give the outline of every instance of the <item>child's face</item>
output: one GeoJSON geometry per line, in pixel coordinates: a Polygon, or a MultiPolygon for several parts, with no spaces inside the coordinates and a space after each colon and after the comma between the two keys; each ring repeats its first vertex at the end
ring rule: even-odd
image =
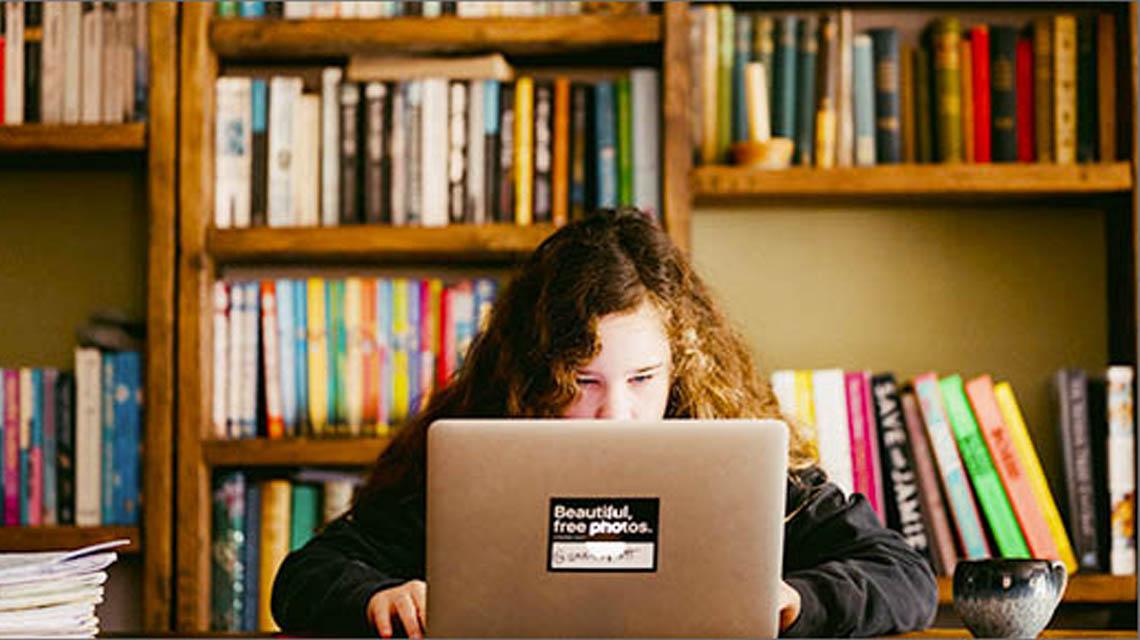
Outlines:
{"type": "Polygon", "coordinates": [[[578,397],[563,411],[563,418],[577,418],[629,420],[654,420],[664,417],[670,386],[671,348],[663,324],[655,307],[649,303],[644,303],[632,312],[608,315],[599,319],[597,329],[600,350],[597,356],[577,371],[578,397]]]}

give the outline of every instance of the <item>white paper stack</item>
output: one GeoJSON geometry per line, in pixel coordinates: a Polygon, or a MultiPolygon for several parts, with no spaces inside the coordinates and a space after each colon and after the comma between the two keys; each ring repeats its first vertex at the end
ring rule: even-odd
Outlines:
{"type": "Polygon", "coordinates": [[[116,548],[128,544],[130,540],[120,539],[69,551],[30,553],[0,553],[0,638],[28,637],[81,638],[95,637],[99,630],[95,607],[102,602],[107,568],[117,560],[116,548]]]}

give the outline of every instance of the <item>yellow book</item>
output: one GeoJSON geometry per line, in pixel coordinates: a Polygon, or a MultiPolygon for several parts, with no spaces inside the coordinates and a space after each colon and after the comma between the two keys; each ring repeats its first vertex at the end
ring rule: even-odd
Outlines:
{"type": "Polygon", "coordinates": [[[515,92],[515,133],[514,137],[515,151],[515,221],[517,225],[530,225],[532,221],[533,153],[533,79],[529,77],[521,77],[516,81],[515,92]]]}
{"type": "Polygon", "coordinates": [[[393,393],[390,422],[398,425],[407,419],[410,399],[408,349],[409,338],[407,288],[407,278],[398,278],[393,280],[392,293],[393,353],[393,393]]]}
{"type": "Polygon", "coordinates": [[[308,319],[308,406],[312,435],[321,435],[327,427],[328,421],[328,352],[326,323],[325,282],[323,278],[309,278],[307,286],[308,303],[307,307],[308,319]]]}
{"type": "Polygon", "coordinates": [[[810,440],[810,447],[814,458],[818,459],[818,434],[816,428],[813,393],[812,374],[811,370],[797,370],[794,372],[796,405],[796,420],[806,427],[810,440]]]}
{"type": "Polygon", "coordinates": [[[271,597],[275,576],[280,566],[290,550],[291,520],[291,486],[289,480],[269,480],[261,483],[261,542],[259,563],[258,626],[259,631],[278,631],[279,627],[274,622],[271,611],[271,597]]]}
{"type": "Polygon", "coordinates": [[[1078,565],[1071,544],[1052,494],[1045,477],[1037,454],[1029,435],[1011,386],[1008,382],[1000,382],[993,387],[995,396],[1015,449],[1028,478],[1032,492],[1039,505],[1042,514],[1048,526],[1062,560],[1071,576],[1077,571],[1078,565]]]}

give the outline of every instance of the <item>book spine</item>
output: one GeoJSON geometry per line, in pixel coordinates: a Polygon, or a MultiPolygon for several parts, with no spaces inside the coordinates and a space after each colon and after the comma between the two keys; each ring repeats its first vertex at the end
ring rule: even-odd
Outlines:
{"type": "Polygon", "coordinates": [[[230,286],[224,281],[218,280],[213,285],[213,361],[212,414],[213,436],[219,439],[226,438],[228,434],[229,407],[228,396],[232,381],[229,377],[231,352],[230,339],[231,312],[230,307],[230,286]]]}
{"type": "Polygon", "coordinates": [[[363,400],[362,407],[362,423],[368,433],[374,435],[378,431],[380,382],[380,364],[377,334],[377,288],[375,279],[365,278],[360,282],[361,292],[360,326],[361,354],[361,375],[363,400]]]}
{"type": "Polygon", "coordinates": [[[700,124],[700,164],[715,164],[718,160],[718,129],[719,109],[718,105],[719,63],[719,51],[718,36],[719,12],[717,6],[709,4],[694,8],[693,11],[700,11],[700,43],[696,50],[700,56],[699,69],[696,75],[700,82],[700,105],[698,109],[701,115],[700,124]]]}
{"type": "Polygon", "coordinates": [[[1088,417],[1087,378],[1083,370],[1076,369],[1058,371],[1055,378],[1060,414],[1060,419],[1058,423],[1068,500],[1068,527],[1080,569],[1098,571],[1099,567],[1093,479],[1091,442],[1088,417]]]}
{"type": "Polygon", "coordinates": [[[1016,116],[1017,160],[1024,163],[1030,163],[1036,161],[1036,138],[1035,105],[1033,67],[1033,44],[1030,38],[1021,38],[1016,43],[1016,90],[1015,94],[1016,116]]]}
{"type": "Polygon", "coordinates": [[[81,122],[90,124],[102,122],[102,96],[103,40],[104,36],[100,2],[83,2],[81,24],[82,32],[82,53],[81,57],[82,77],[81,122]]]}
{"type": "Polygon", "coordinates": [[[295,208],[296,222],[297,226],[316,227],[321,226],[320,161],[320,97],[315,94],[302,94],[298,103],[298,112],[295,120],[296,128],[296,161],[293,168],[293,175],[295,182],[296,203],[295,208]]]}
{"type": "Polygon", "coordinates": [[[101,390],[102,396],[100,404],[102,413],[100,460],[101,467],[100,518],[101,524],[120,524],[114,509],[115,501],[118,495],[117,485],[120,479],[115,466],[117,456],[122,454],[116,445],[115,438],[118,384],[115,357],[115,353],[101,353],[102,371],[101,390]]]}
{"type": "Polygon", "coordinates": [[[319,505],[320,493],[316,485],[305,483],[292,483],[291,488],[290,533],[289,547],[291,551],[299,549],[312,538],[320,522],[320,510],[319,505]]]}
{"type": "Polygon", "coordinates": [[[1013,27],[1001,26],[993,26],[990,32],[990,72],[992,140],[991,155],[993,162],[1014,162],[1018,161],[1017,80],[1017,32],[1013,27]]]}
{"type": "Polygon", "coordinates": [[[899,35],[896,29],[891,28],[871,30],[874,58],[875,152],[875,160],[877,164],[895,164],[901,161],[900,105],[899,56],[899,35]]]}
{"type": "MultiPolygon", "coordinates": [[[[616,148],[617,160],[617,206],[631,206],[633,201],[632,178],[632,121],[630,93],[631,89],[628,76],[623,76],[614,83],[616,111],[615,121],[617,128],[616,148]]],[[[731,121],[728,126],[731,130],[731,121]]]]}
{"type": "Polygon", "coordinates": [[[4,445],[3,471],[4,525],[9,526],[18,526],[21,522],[20,506],[21,486],[20,449],[21,421],[21,411],[22,405],[20,371],[16,369],[3,370],[5,394],[3,437],[4,445]]]}
{"type": "Polygon", "coordinates": [[[537,223],[550,223],[552,219],[553,197],[552,187],[554,94],[553,82],[547,81],[536,81],[534,87],[533,126],[533,194],[532,211],[533,221],[537,223]]]}
{"type": "Polygon", "coordinates": [[[950,17],[936,20],[932,36],[932,59],[934,98],[935,159],[940,162],[959,162],[964,161],[961,119],[962,107],[962,96],[960,72],[960,26],[957,18],[950,17]]]}
{"type": "Polygon", "coordinates": [[[391,416],[394,396],[393,341],[393,312],[392,281],[387,278],[378,278],[376,282],[377,294],[377,337],[380,366],[380,386],[378,416],[379,430],[377,435],[384,435],[392,421],[391,416]]]}
{"type": "Polygon", "coordinates": [[[58,525],[57,457],[58,449],[58,422],[56,390],[59,374],[56,369],[46,368],[41,372],[41,386],[42,444],[41,467],[43,491],[41,497],[41,523],[46,526],[58,525]]]}
{"type": "Polygon", "coordinates": [[[329,315],[329,327],[331,331],[330,348],[330,423],[335,426],[338,434],[345,434],[348,422],[349,391],[348,368],[348,327],[345,313],[346,281],[342,279],[334,279],[328,283],[326,291],[329,295],[327,303],[327,311],[329,315]]]}
{"type": "Polygon", "coordinates": [[[528,77],[521,77],[515,83],[514,156],[515,199],[514,222],[518,225],[529,225],[533,222],[532,207],[532,194],[534,165],[533,160],[533,125],[534,81],[528,77]]]}
{"type": "Polygon", "coordinates": [[[854,149],[853,88],[852,84],[853,72],[853,55],[854,17],[851,9],[846,8],[838,10],[838,24],[839,30],[838,43],[837,132],[837,167],[849,167],[854,165],[854,149]]]}
{"type": "Polygon", "coordinates": [[[1033,21],[1032,30],[1034,61],[1034,111],[1036,158],[1038,162],[1054,162],[1056,157],[1054,145],[1055,112],[1054,103],[1054,40],[1052,18],[1040,18],[1033,21]]]}
{"type": "MultiPolygon", "coordinates": [[[[82,4],[78,2],[61,3],[62,9],[61,45],[62,51],[62,122],[69,124],[80,123],[82,79],[81,73],[82,33],[81,27],[82,15],[82,4]]],[[[2,61],[0,61],[0,68],[4,67],[2,61]]]]}
{"type": "Polygon", "coordinates": [[[818,439],[820,465],[827,473],[830,479],[847,494],[852,492],[854,484],[853,479],[851,442],[848,433],[848,414],[843,371],[838,369],[812,371],[812,396],[818,439]]]}
{"type": "Polygon", "coordinates": [[[975,25],[970,32],[970,44],[972,55],[972,87],[974,118],[974,161],[978,163],[989,163],[992,157],[991,136],[992,119],[991,96],[990,92],[992,88],[990,68],[991,59],[990,34],[988,25],[975,25]]]}
{"type": "Polygon", "coordinates": [[[228,285],[229,291],[230,309],[227,319],[226,340],[227,356],[223,362],[227,371],[223,380],[215,386],[216,390],[225,394],[224,403],[225,429],[226,437],[235,438],[241,437],[240,428],[240,404],[242,376],[241,370],[243,342],[243,327],[245,308],[244,298],[245,292],[244,283],[235,282],[228,285]]]}
{"type": "Polygon", "coordinates": [[[976,161],[975,111],[973,57],[973,49],[972,42],[968,39],[963,39],[960,43],[960,77],[962,93],[961,100],[962,107],[961,112],[963,158],[965,162],[972,163],[976,161]]]}
{"type": "Polygon", "coordinates": [[[421,345],[426,337],[421,333],[422,301],[422,281],[418,279],[407,279],[406,284],[406,306],[407,316],[406,320],[408,397],[408,406],[407,410],[409,418],[414,416],[419,410],[422,397],[421,376],[421,345]]]}
{"type": "Polygon", "coordinates": [[[746,104],[745,79],[745,69],[752,56],[753,36],[752,32],[753,16],[748,13],[739,13],[734,15],[732,55],[731,102],[732,113],[730,134],[732,142],[743,142],[749,138],[748,127],[748,112],[746,104]]]}
{"type": "Polygon", "coordinates": [[[653,68],[634,68],[630,74],[632,93],[633,142],[632,146],[633,162],[633,206],[659,220],[662,218],[660,176],[661,153],[660,148],[660,74],[653,68]]]}
{"type": "Polygon", "coordinates": [[[990,525],[997,546],[1003,558],[1026,558],[1030,557],[1021,529],[1010,506],[1008,497],[994,466],[966,397],[961,377],[954,374],[939,381],[950,423],[982,509],[990,525]]]}
{"type": "Polygon", "coordinates": [[[363,377],[364,373],[362,343],[362,313],[363,301],[362,280],[357,277],[350,277],[345,280],[344,289],[344,319],[346,344],[345,363],[345,376],[341,379],[344,388],[345,404],[345,422],[348,434],[355,437],[360,436],[362,432],[364,409],[364,398],[363,377]]]}
{"type": "Polygon", "coordinates": [[[773,57],[774,71],[772,81],[772,133],[773,137],[794,138],[797,130],[796,123],[797,52],[796,35],[799,30],[800,17],[795,16],[777,17],[775,23],[775,47],[773,57]]]}
{"type": "Polygon", "coordinates": [[[244,553],[244,596],[242,602],[242,613],[241,631],[257,631],[258,625],[260,590],[260,581],[261,513],[262,509],[260,484],[251,481],[246,483],[245,502],[245,514],[243,531],[244,553]]]}
{"type": "Polygon", "coordinates": [[[837,142],[836,137],[837,126],[836,117],[836,109],[838,62],[838,29],[836,21],[830,13],[822,15],[819,22],[817,37],[817,61],[815,79],[815,133],[813,139],[815,165],[822,168],[834,168],[837,142]]]}
{"type": "MultiPolygon", "coordinates": [[[[877,511],[872,501],[874,493],[871,489],[868,448],[868,444],[865,439],[866,430],[864,422],[865,414],[863,405],[864,395],[862,389],[863,378],[861,372],[846,372],[845,377],[849,436],[851,445],[853,488],[854,492],[862,494],[872,509],[877,511]]],[[[801,404],[797,398],[797,408],[801,404]]]]}
{"type": "Polygon", "coordinates": [[[409,395],[409,378],[408,347],[409,343],[407,281],[403,278],[395,278],[391,284],[391,300],[393,371],[393,393],[390,417],[392,422],[396,424],[402,423],[408,417],[409,395]]]}
{"type": "Polygon", "coordinates": [[[57,124],[63,122],[64,82],[64,52],[65,42],[63,38],[64,3],[50,3],[44,2],[42,8],[43,20],[40,109],[40,118],[43,123],[57,124]]]}
{"type": "Polygon", "coordinates": [[[816,81],[815,77],[816,69],[818,19],[814,16],[807,16],[798,21],[796,39],[797,45],[795,107],[796,111],[795,128],[794,164],[801,166],[812,166],[813,160],[815,129],[816,81]]]}
{"type": "Polygon", "coordinates": [[[245,522],[245,478],[241,471],[224,471],[215,479],[212,496],[213,525],[211,551],[211,629],[217,631],[241,631],[244,617],[244,587],[246,583],[244,559],[244,547],[247,543],[244,536],[245,522]]]}
{"type": "Polygon", "coordinates": [[[954,537],[943,500],[934,459],[931,453],[917,398],[912,388],[908,389],[900,396],[907,433],[913,455],[912,459],[918,482],[920,499],[927,530],[930,536],[929,544],[934,567],[939,575],[949,576],[953,574],[957,560],[957,554],[954,537]]]}
{"type": "Polygon", "coordinates": [[[448,199],[448,218],[450,224],[461,224],[469,221],[467,212],[468,206],[467,188],[468,176],[468,118],[469,106],[468,83],[463,80],[450,80],[448,88],[447,153],[448,199]]]}
{"type": "MultiPolygon", "coordinates": [[[[568,77],[560,76],[554,80],[554,103],[551,177],[551,221],[557,226],[565,225],[569,221],[570,199],[571,95],[571,85],[568,77]]],[[[638,174],[635,168],[635,189],[637,193],[636,202],[641,203],[652,198],[650,178],[643,176],[638,180],[638,174]]],[[[646,82],[644,75],[633,72],[635,112],[639,101],[652,99],[646,95],[638,96],[638,90],[643,92],[651,90],[643,86],[646,82]]],[[[635,164],[639,159],[644,162],[646,152],[640,156],[635,153],[635,164]]],[[[641,128],[640,132],[644,133],[648,126],[638,122],[641,128]]],[[[650,107],[650,116],[655,115],[654,107],[650,107]]],[[[651,88],[656,91],[656,81],[651,88]]],[[[656,139],[656,129],[653,133],[656,139]]]]}
{"type": "Polygon", "coordinates": [[[340,130],[340,86],[343,75],[342,69],[338,67],[327,67],[322,70],[321,82],[321,226],[336,226],[339,220],[340,206],[340,145],[336,143],[341,139],[340,130]]]}
{"type": "Polygon", "coordinates": [[[853,51],[854,94],[855,162],[857,166],[873,166],[876,161],[876,100],[874,91],[875,81],[871,37],[865,34],[854,36],[853,51]]]}
{"type": "Polygon", "coordinates": [[[592,100],[592,87],[583,83],[573,83],[571,90],[571,134],[570,187],[570,220],[581,220],[595,199],[590,187],[592,182],[591,177],[595,175],[592,164],[595,155],[590,149],[595,140],[592,122],[593,107],[592,100]]]}
{"type": "Polygon", "coordinates": [[[364,222],[371,224],[381,224],[387,222],[384,218],[384,203],[387,192],[384,182],[383,164],[385,141],[384,133],[385,103],[387,88],[382,82],[370,82],[364,85],[364,150],[363,189],[364,193],[363,204],[364,222]]]}
{"type": "Polygon", "coordinates": [[[423,192],[422,156],[423,152],[422,136],[423,132],[423,105],[422,101],[424,81],[416,80],[406,83],[406,100],[405,107],[407,136],[405,140],[405,205],[406,211],[405,224],[420,224],[422,220],[423,206],[422,200],[423,192]]]}
{"type": "Polygon", "coordinates": [[[913,89],[915,105],[915,151],[916,161],[920,163],[930,163],[934,159],[932,90],[931,73],[931,63],[929,51],[925,46],[919,46],[914,48],[913,71],[913,89]]]}
{"type": "Polygon", "coordinates": [[[323,435],[328,425],[328,337],[326,321],[326,303],[325,280],[321,278],[309,278],[307,283],[308,367],[308,392],[309,422],[312,435],[317,436],[323,435]]]}
{"type": "Polygon", "coordinates": [[[997,403],[992,381],[987,374],[970,380],[966,385],[966,392],[970,403],[1000,479],[1008,495],[1011,506],[1032,557],[1052,559],[1060,559],[1060,555],[1034,495],[997,403]]]}
{"type": "Polygon", "coordinates": [[[308,294],[307,281],[303,279],[292,280],[294,309],[293,310],[295,368],[296,413],[296,435],[307,435],[311,432],[308,428],[309,405],[308,398],[309,384],[308,361],[308,294]]]}
{"type": "Polygon", "coordinates": [[[1099,136],[1097,118],[1098,113],[1097,68],[1097,28],[1095,15],[1081,15],[1077,21],[1076,88],[1077,107],[1076,112],[1077,119],[1076,160],[1084,163],[1096,161],[1099,136]]]}
{"type": "Polygon", "coordinates": [[[279,568],[290,550],[290,535],[291,489],[289,481],[280,479],[265,481],[261,485],[262,510],[261,515],[261,542],[259,576],[258,631],[277,631],[278,629],[271,612],[271,598],[273,582],[279,568]]]}
{"type": "Polygon", "coordinates": [[[353,83],[342,83],[340,90],[340,135],[339,155],[340,171],[339,177],[340,197],[339,225],[352,225],[361,222],[359,195],[361,190],[359,186],[360,178],[359,126],[360,118],[360,85],[353,83]]]}
{"type": "Polygon", "coordinates": [[[609,81],[601,81],[595,84],[595,97],[596,155],[595,161],[597,192],[596,207],[601,208],[612,208],[618,205],[618,165],[616,155],[617,136],[615,110],[615,84],[609,81]]]}
{"type": "Polygon", "coordinates": [[[500,139],[500,82],[495,80],[483,81],[483,117],[482,128],[484,164],[483,173],[484,185],[482,189],[485,202],[484,222],[500,221],[499,211],[501,176],[501,167],[502,153],[499,145],[500,139]]]}
{"type": "Polygon", "coordinates": [[[448,151],[448,81],[441,78],[423,80],[421,125],[422,129],[420,162],[421,198],[421,221],[424,226],[446,226],[448,222],[448,175],[447,171],[448,151]]]}
{"type": "Polygon", "coordinates": [[[1053,85],[1051,89],[1054,100],[1053,121],[1054,161],[1058,164],[1072,164],[1076,161],[1077,129],[1077,34],[1076,19],[1071,15],[1058,15],[1053,17],[1053,85]]]}
{"type": "Polygon", "coordinates": [[[872,393],[871,378],[870,372],[865,371],[860,373],[861,381],[861,391],[863,395],[862,407],[864,414],[863,420],[865,451],[869,480],[869,494],[872,506],[882,523],[886,524],[885,498],[879,450],[878,425],[875,414],[876,410],[872,393]]]}
{"type": "Polygon", "coordinates": [[[496,222],[505,223],[514,221],[515,197],[515,84],[510,82],[505,82],[500,85],[499,105],[500,109],[498,130],[499,136],[498,146],[499,150],[498,176],[496,192],[496,222]]]}
{"type": "MultiPolygon", "coordinates": [[[[298,421],[297,416],[296,362],[295,321],[294,281],[287,279],[278,279],[274,281],[266,281],[272,284],[276,294],[277,326],[277,357],[280,395],[281,421],[284,435],[291,437],[298,435],[297,430],[298,421]]],[[[268,339],[266,339],[266,349],[270,348],[268,339]]],[[[269,358],[265,358],[267,368],[269,358]]]]}
{"type": "Polygon", "coordinates": [[[1136,480],[1134,396],[1134,369],[1130,366],[1111,366],[1107,372],[1107,469],[1110,529],[1109,570],[1113,575],[1134,575],[1136,571],[1135,530],[1135,496],[1136,480]]]}
{"type": "MultiPolygon", "coordinates": [[[[268,411],[264,414],[259,413],[260,392],[268,385],[268,380],[261,377],[261,370],[259,366],[259,357],[263,352],[263,337],[259,328],[261,321],[260,286],[258,281],[244,282],[246,308],[242,333],[245,341],[242,350],[242,371],[243,379],[241,399],[240,425],[242,437],[250,438],[265,434],[261,428],[260,418],[264,415],[268,418],[268,411]]],[[[279,415],[279,404],[277,410],[279,415]]]]}
{"type": "Polygon", "coordinates": [[[919,498],[920,493],[896,382],[893,374],[881,374],[871,378],[871,387],[878,427],[878,443],[882,455],[880,460],[883,485],[885,521],[888,526],[901,534],[909,546],[929,561],[932,557],[932,551],[925,524],[923,506],[919,498]]]}
{"type": "Polygon", "coordinates": [[[268,171],[269,163],[268,136],[268,86],[265,78],[253,78],[250,82],[251,145],[252,149],[249,187],[250,217],[250,226],[261,227],[268,225],[268,171]]]}
{"type": "Polygon", "coordinates": [[[141,471],[142,421],[144,400],[143,379],[143,367],[141,354],[137,352],[127,352],[122,354],[127,364],[127,377],[128,394],[126,404],[127,428],[125,454],[126,481],[123,502],[123,511],[126,523],[133,526],[138,526],[141,497],[141,471]]]}
{"type": "Polygon", "coordinates": [[[147,120],[150,71],[149,42],[149,9],[140,8],[135,12],[134,39],[134,47],[133,92],[134,114],[135,120],[143,121],[147,120]]]}
{"type": "Polygon", "coordinates": [[[75,410],[75,375],[69,372],[60,372],[55,390],[58,433],[58,447],[56,461],[56,479],[58,491],[58,525],[75,526],[76,491],[75,486],[76,475],[75,458],[76,415],[75,410]]]}
{"type": "MultiPolygon", "coordinates": [[[[732,137],[732,113],[733,109],[732,80],[734,36],[734,10],[731,5],[723,4],[717,6],[716,53],[716,94],[715,159],[720,162],[728,162],[732,137]]],[[[617,142],[620,146],[620,137],[617,142]]],[[[620,87],[616,91],[620,93],[620,87]]]]}
{"type": "Polygon", "coordinates": [[[5,38],[5,86],[4,120],[5,124],[14,125],[23,124],[25,109],[25,40],[25,2],[5,2],[6,25],[5,38]]]}
{"type": "Polygon", "coordinates": [[[949,503],[961,548],[966,559],[972,560],[990,557],[990,551],[969,482],[964,471],[955,438],[947,418],[937,377],[932,373],[926,373],[915,378],[913,383],[927,432],[929,444],[934,453],[945,494],[949,503]]]}
{"type": "Polygon", "coordinates": [[[1117,65],[1115,23],[1113,13],[1101,12],[1097,17],[1097,33],[1096,40],[1097,106],[1099,110],[1097,116],[1098,143],[1097,156],[1101,162],[1112,162],[1117,159],[1116,140],[1116,109],[1118,104],[1116,93],[1116,79],[1117,65]]]}
{"type": "Polygon", "coordinates": [[[101,59],[101,98],[100,113],[101,121],[105,123],[113,123],[118,122],[119,96],[120,98],[117,68],[117,56],[120,38],[114,13],[115,7],[112,1],[108,0],[100,3],[100,19],[103,31],[101,59]]]}
{"type": "Polygon", "coordinates": [[[773,96],[775,43],[774,39],[775,21],[773,17],[765,14],[757,13],[754,17],[752,29],[753,33],[752,54],[751,61],[761,63],[765,69],[767,82],[766,95],[773,96]]]}
{"type": "Polygon", "coordinates": [[[32,399],[28,419],[29,425],[28,466],[26,501],[27,524],[33,526],[43,525],[42,511],[44,488],[43,453],[43,418],[44,399],[43,394],[43,369],[30,369],[30,395],[32,399]]]}
{"type": "Polygon", "coordinates": [[[405,226],[408,220],[408,184],[409,178],[408,155],[408,135],[407,128],[409,124],[407,98],[407,82],[392,83],[390,93],[392,98],[390,111],[391,121],[389,140],[389,148],[385,151],[390,159],[390,197],[391,225],[396,226],[405,226]]]}
{"type": "MultiPolygon", "coordinates": [[[[102,484],[101,480],[102,442],[102,369],[101,356],[96,348],[78,348],[75,353],[75,360],[77,395],[76,404],[76,525],[81,526],[96,526],[101,524],[102,484]]],[[[18,448],[18,443],[11,440],[6,440],[6,455],[9,449],[14,455],[18,448]]],[[[12,432],[10,422],[6,425],[5,435],[12,432]]],[[[8,501],[7,507],[17,506],[8,501]]],[[[6,493],[6,499],[15,498],[6,493]]],[[[6,490],[10,484],[5,481],[6,490]]]]}
{"type": "Polygon", "coordinates": [[[486,84],[483,80],[474,80],[467,83],[468,99],[466,140],[467,144],[464,219],[475,224],[484,224],[489,221],[488,216],[487,165],[488,154],[487,139],[484,132],[486,120],[485,111],[487,105],[485,96],[486,84]]]}
{"type": "Polygon", "coordinates": [[[215,89],[217,114],[215,137],[215,203],[214,224],[216,228],[249,227],[250,213],[251,131],[251,87],[249,78],[233,77],[223,77],[216,80],[215,89]]]}

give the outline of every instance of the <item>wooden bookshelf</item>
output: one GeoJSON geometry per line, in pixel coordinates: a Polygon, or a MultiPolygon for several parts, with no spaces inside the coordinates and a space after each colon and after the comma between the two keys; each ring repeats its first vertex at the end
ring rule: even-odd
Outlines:
{"type": "Polygon", "coordinates": [[[0,153],[43,152],[141,152],[147,150],[147,124],[142,122],[122,124],[98,124],[64,125],[33,124],[0,126],[0,153]]]}
{"type": "MultiPolygon", "coordinates": [[[[1137,587],[1136,576],[1118,576],[1103,574],[1079,574],[1070,577],[1062,602],[1068,604],[1111,604],[1136,602],[1137,597],[1137,587]]],[[[948,605],[953,603],[952,578],[943,576],[938,578],[939,604],[948,605]]]]}
{"type": "Polygon", "coordinates": [[[958,196],[994,196],[1005,198],[1040,196],[1109,194],[1126,193],[1133,188],[1133,169],[1128,161],[1099,164],[1064,165],[1044,164],[914,164],[824,169],[797,167],[781,170],[767,170],[725,166],[701,167],[693,172],[692,188],[698,202],[754,197],[785,196],[795,197],[958,196]]]}
{"type": "Polygon", "coordinates": [[[435,228],[370,225],[312,228],[266,228],[210,230],[207,236],[207,251],[220,264],[250,263],[325,262],[368,263],[417,262],[448,260],[466,263],[511,263],[530,253],[556,228],[551,225],[520,226],[505,224],[459,225],[435,228]]]}
{"type": "Polygon", "coordinates": [[[143,551],[140,527],[129,526],[109,526],[87,527],[63,526],[43,526],[41,527],[0,527],[0,550],[7,552],[25,552],[67,550],[107,541],[123,538],[131,539],[131,544],[115,549],[119,554],[137,554],[143,551]]]}
{"type": "Polygon", "coordinates": [[[365,53],[479,52],[491,50],[512,54],[558,53],[612,47],[628,47],[658,44],[662,39],[661,16],[635,16],[581,15],[559,17],[419,18],[409,17],[373,20],[341,19],[310,20],[236,19],[215,20],[210,27],[209,43],[217,55],[223,58],[291,58],[342,56],[365,53]]]}
{"type": "Polygon", "coordinates": [[[212,467],[281,466],[345,466],[362,467],[371,465],[389,442],[388,438],[377,437],[327,438],[323,439],[309,438],[206,440],[202,446],[202,456],[205,463],[212,467]]]}

